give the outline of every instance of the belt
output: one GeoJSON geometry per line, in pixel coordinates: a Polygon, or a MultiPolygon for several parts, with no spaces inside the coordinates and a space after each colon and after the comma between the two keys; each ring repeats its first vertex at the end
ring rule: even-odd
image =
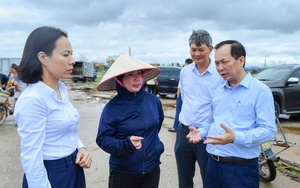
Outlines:
{"type": "Polygon", "coordinates": [[[259,158],[247,159],[235,157],[224,157],[218,156],[211,154],[210,153],[211,158],[216,161],[220,162],[229,163],[239,163],[237,164],[245,163],[249,163],[258,159],[259,158]]]}
{"type": "Polygon", "coordinates": [[[184,123],[180,123],[182,127],[188,130],[189,130],[188,126],[183,124],[184,123]]]}
{"type": "Polygon", "coordinates": [[[47,167],[45,168],[49,170],[53,169],[56,169],[67,166],[71,164],[75,164],[76,157],[78,150],[76,149],[73,153],[68,156],[65,157],[60,159],[52,160],[44,160],[44,166],[47,167]]]}
{"type": "MultiPolygon", "coordinates": [[[[188,130],[190,129],[188,127],[190,126],[186,125],[182,124],[184,123],[180,123],[182,127],[188,130]]],[[[198,127],[194,127],[197,129],[198,129],[198,127]]]]}

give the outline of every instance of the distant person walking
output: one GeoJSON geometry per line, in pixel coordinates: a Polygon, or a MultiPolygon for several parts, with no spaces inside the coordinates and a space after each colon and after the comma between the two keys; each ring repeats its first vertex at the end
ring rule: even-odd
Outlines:
{"type": "MultiPolygon", "coordinates": [[[[180,92],[180,88],[178,87],[176,95],[176,111],[174,121],[173,127],[167,131],[172,132],[176,132],[179,122],[179,116],[181,109],[182,105],[182,101],[180,92]]],[[[186,59],[184,64],[183,67],[183,68],[188,65],[194,62],[193,61],[193,60],[189,58],[187,59],[186,59]]]]}
{"type": "Polygon", "coordinates": [[[153,79],[149,80],[146,82],[147,86],[148,93],[149,92],[153,94],[156,95],[158,94],[156,86],[160,83],[157,82],[157,80],[155,76],[153,79]]]}
{"type": "Polygon", "coordinates": [[[21,94],[25,89],[26,88],[26,84],[19,79],[18,71],[19,67],[18,65],[14,64],[13,64],[11,68],[12,73],[14,76],[13,75],[12,85],[14,88],[14,98],[15,102],[16,102],[21,94]]]}

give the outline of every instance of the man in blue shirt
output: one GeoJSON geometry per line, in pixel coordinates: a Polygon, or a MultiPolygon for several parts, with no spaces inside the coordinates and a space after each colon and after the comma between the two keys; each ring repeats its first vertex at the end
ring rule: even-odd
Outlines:
{"type": "Polygon", "coordinates": [[[177,167],[179,184],[179,188],[194,188],[193,178],[195,174],[195,166],[197,161],[199,166],[203,184],[204,185],[207,160],[208,154],[206,150],[206,146],[202,141],[196,144],[191,144],[186,138],[189,132],[188,126],[192,126],[197,128],[206,123],[209,113],[213,95],[214,92],[217,87],[224,83],[224,79],[219,75],[213,62],[211,62],[210,55],[213,49],[211,36],[206,30],[194,30],[189,39],[190,53],[193,63],[183,68],[180,72],[180,76],[179,87],[181,91],[182,105],[181,111],[179,115],[179,119],[180,123],[177,128],[176,141],[174,147],[177,167]]]}
{"type": "Polygon", "coordinates": [[[274,139],[276,135],[276,127],[275,120],[274,103],[271,91],[265,84],[252,77],[250,73],[247,74],[244,68],[245,65],[246,53],[244,46],[236,40],[228,40],[219,43],[215,47],[215,62],[217,70],[222,77],[228,82],[218,87],[214,94],[211,106],[211,111],[207,123],[197,129],[193,127],[189,127],[190,132],[187,136],[190,143],[197,143],[201,140],[205,140],[203,144],[207,144],[207,151],[210,155],[208,159],[206,175],[206,188],[224,187],[245,188],[245,187],[258,188],[259,182],[258,157],[260,153],[260,145],[265,142],[274,139]]]}

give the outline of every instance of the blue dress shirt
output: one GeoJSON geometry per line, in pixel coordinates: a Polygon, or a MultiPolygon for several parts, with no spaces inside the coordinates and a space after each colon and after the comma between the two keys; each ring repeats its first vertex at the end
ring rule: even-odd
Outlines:
{"type": "Polygon", "coordinates": [[[190,126],[198,127],[206,122],[210,111],[210,108],[213,95],[216,88],[225,82],[223,78],[219,74],[216,69],[215,65],[211,62],[206,71],[200,74],[197,68],[195,63],[193,63],[184,67],[180,72],[180,78],[179,87],[181,90],[181,95],[183,103],[179,117],[179,121],[185,125],[190,126]]]}
{"type": "Polygon", "coordinates": [[[240,83],[233,88],[229,87],[228,82],[218,87],[214,95],[212,103],[212,109],[207,123],[198,129],[204,139],[208,135],[223,135],[225,131],[220,126],[220,122],[232,129],[235,134],[235,138],[233,144],[217,145],[208,144],[207,149],[208,153],[220,156],[229,157],[237,157],[249,159],[258,157],[260,152],[260,144],[275,138],[277,130],[275,120],[274,103],[272,94],[270,88],[261,82],[254,78],[253,78],[249,72],[240,83]]]}

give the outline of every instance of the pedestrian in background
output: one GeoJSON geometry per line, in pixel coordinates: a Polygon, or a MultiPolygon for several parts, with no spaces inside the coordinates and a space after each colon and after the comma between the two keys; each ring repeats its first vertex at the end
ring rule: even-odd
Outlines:
{"type": "Polygon", "coordinates": [[[12,74],[14,75],[13,78],[12,83],[13,81],[12,87],[14,87],[14,101],[16,102],[21,94],[25,89],[26,88],[26,84],[22,82],[19,78],[18,73],[19,66],[15,64],[12,64],[11,69],[12,74]]]}
{"type": "Polygon", "coordinates": [[[158,94],[157,90],[156,85],[158,85],[158,83],[156,77],[155,77],[152,79],[147,81],[146,84],[147,84],[147,88],[148,92],[153,93],[151,94],[157,95],[158,94]]]}
{"type": "Polygon", "coordinates": [[[246,52],[244,46],[236,40],[225,40],[216,45],[215,60],[216,67],[219,73],[227,82],[216,89],[212,102],[210,115],[206,123],[198,127],[189,127],[190,132],[187,136],[190,142],[195,144],[205,139],[204,144],[207,144],[207,151],[210,155],[208,159],[205,186],[208,188],[224,187],[245,188],[259,188],[259,176],[258,157],[260,153],[260,145],[275,138],[276,132],[274,105],[273,97],[270,88],[263,83],[252,77],[250,73],[247,74],[245,70],[246,52]]]}
{"type": "Polygon", "coordinates": [[[7,83],[9,79],[9,77],[7,75],[0,73],[0,78],[1,88],[3,92],[6,88],[7,83]]]}
{"type": "Polygon", "coordinates": [[[56,188],[86,188],[84,172],[83,168],[90,168],[92,160],[91,156],[88,152],[78,136],[78,124],[80,117],[78,112],[70,102],[66,87],[60,80],[69,78],[75,62],[72,56],[73,50],[65,32],[57,28],[44,26],[36,29],[28,36],[25,46],[19,69],[19,77],[22,82],[29,84],[20,96],[16,103],[14,115],[18,125],[18,129],[21,145],[21,160],[24,171],[23,188],[31,187],[56,188]]]}
{"type": "Polygon", "coordinates": [[[162,105],[158,97],[146,91],[143,86],[144,82],[153,78],[159,74],[159,69],[151,65],[129,56],[125,55],[120,55],[108,70],[97,87],[98,90],[106,90],[117,89],[117,95],[106,104],[101,114],[96,142],[101,149],[110,154],[109,166],[110,170],[108,188],[158,188],[160,176],[160,157],[164,150],[164,146],[158,135],[161,129],[164,116],[162,105]]]}
{"type": "Polygon", "coordinates": [[[9,70],[9,74],[8,75],[9,79],[6,86],[6,89],[10,88],[13,84],[14,74],[13,76],[12,70],[13,72],[12,67],[14,66],[18,66],[14,63],[13,62],[10,66],[9,70]]]}
{"type": "Polygon", "coordinates": [[[10,66],[9,71],[9,75],[8,73],[9,80],[7,82],[5,90],[10,96],[11,97],[15,96],[14,95],[15,87],[13,86],[14,84],[14,79],[15,75],[13,74],[14,70],[12,67],[17,67],[18,65],[14,63],[13,62],[10,66]]]}
{"type": "MultiPolygon", "coordinates": [[[[178,87],[176,95],[176,109],[174,121],[173,126],[172,128],[167,131],[172,132],[176,132],[179,122],[179,116],[181,109],[182,105],[182,101],[180,92],[180,88],[178,87]]],[[[187,59],[186,59],[184,64],[183,67],[184,67],[194,62],[193,61],[193,60],[189,58],[187,59]]]]}
{"type": "Polygon", "coordinates": [[[175,147],[174,146],[178,174],[179,188],[193,188],[194,186],[193,178],[195,174],[195,164],[197,160],[200,169],[203,185],[205,188],[205,176],[208,154],[206,151],[206,145],[204,145],[202,141],[196,144],[191,144],[186,138],[189,132],[188,126],[199,127],[206,122],[210,111],[210,106],[215,89],[224,82],[223,78],[218,73],[213,63],[211,63],[210,56],[213,49],[211,36],[206,30],[197,30],[193,31],[189,39],[190,54],[194,63],[182,69],[180,75],[179,87],[181,91],[182,102],[182,106],[179,118],[180,123],[177,128],[175,147]]]}

